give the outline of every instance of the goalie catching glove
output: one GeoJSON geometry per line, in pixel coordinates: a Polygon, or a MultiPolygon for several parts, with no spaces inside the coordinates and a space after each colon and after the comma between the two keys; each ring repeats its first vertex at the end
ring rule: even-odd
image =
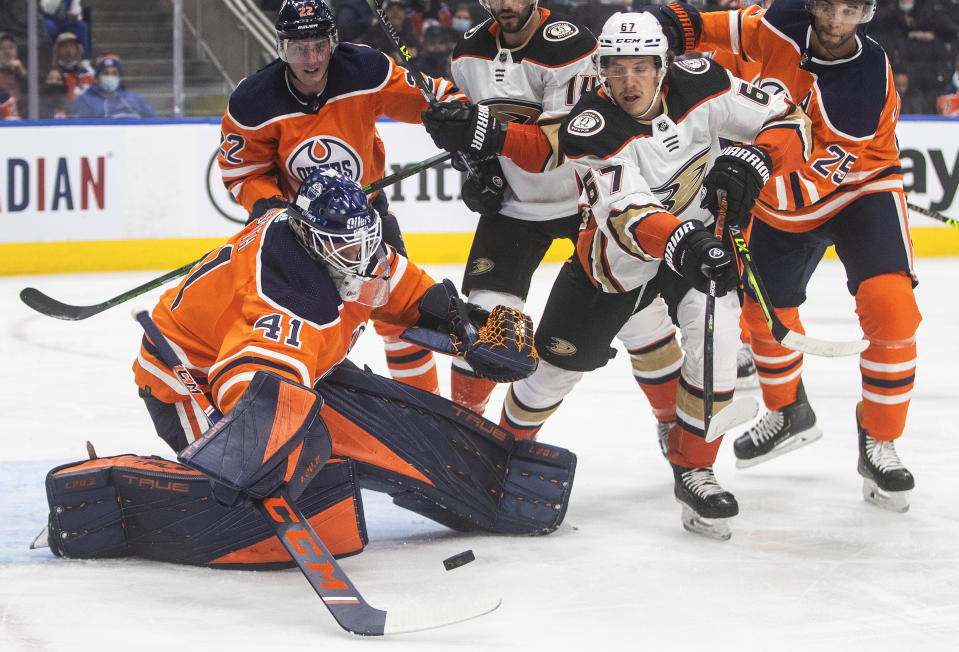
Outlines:
{"type": "Polygon", "coordinates": [[[420,301],[419,308],[421,316],[415,328],[408,328],[400,335],[401,339],[429,349],[461,358],[470,365],[476,375],[497,382],[514,382],[530,376],[538,365],[538,357],[534,348],[532,321],[527,315],[515,309],[500,305],[489,312],[463,301],[451,281],[445,279],[426,291],[420,301]]]}

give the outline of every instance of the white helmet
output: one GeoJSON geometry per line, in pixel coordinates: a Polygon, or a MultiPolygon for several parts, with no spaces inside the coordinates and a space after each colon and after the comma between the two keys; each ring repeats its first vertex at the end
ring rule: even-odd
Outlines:
{"type": "Polygon", "coordinates": [[[660,66],[656,97],[665,77],[669,63],[668,48],[668,41],[658,21],[651,13],[617,12],[606,21],[598,38],[598,45],[594,58],[594,63],[597,77],[607,95],[612,99],[604,63],[604,58],[612,56],[652,56],[657,58],[660,66]]]}

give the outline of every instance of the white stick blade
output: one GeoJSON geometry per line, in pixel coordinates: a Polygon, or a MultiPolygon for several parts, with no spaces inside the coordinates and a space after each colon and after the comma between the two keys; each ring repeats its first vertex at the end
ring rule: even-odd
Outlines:
{"type": "Polygon", "coordinates": [[[706,443],[711,443],[723,435],[728,431],[753,419],[758,415],[760,405],[757,399],[753,397],[745,397],[736,400],[721,410],[712,417],[705,439],[706,443]]]}
{"type": "Polygon", "coordinates": [[[865,340],[849,341],[826,341],[804,335],[790,330],[781,342],[782,345],[795,351],[823,357],[840,357],[857,355],[863,351],[869,346],[869,342],[865,340]]]}
{"type": "Polygon", "coordinates": [[[413,632],[442,627],[472,619],[490,613],[499,607],[502,599],[496,598],[487,600],[447,601],[440,605],[419,605],[405,610],[401,608],[388,610],[384,630],[384,635],[413,632]]]}

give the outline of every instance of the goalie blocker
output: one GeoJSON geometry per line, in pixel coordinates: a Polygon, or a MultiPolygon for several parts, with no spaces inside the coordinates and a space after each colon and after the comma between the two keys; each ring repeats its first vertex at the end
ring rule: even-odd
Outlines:
{"type": "Polygon", "coordinates": [[[48,532],[50,547],[59,556],[77,558],[141,557],[169,562],[224,568],[271,568],[292,566],[292,559],[246,498],[263,494],[285,481],[307,519],[336,557],[361,552],[367,541],[360,487],[389,493],[397,504],[459,531],[481,530],[507,534],[548,534],[563,521],[575,471],[576,456],[567,450],[533,442],[514,442],[512,436],[491,422],[440,397],[360,370],[347,361],[315,386],[315,393],[269,372],[259,372],[238,405],[209,433],[181,453],[181,458],[208,471],[209,475],[162,458],[124,455],[62,465],[48,472],[46,486],[50,509],[48,532]]]}

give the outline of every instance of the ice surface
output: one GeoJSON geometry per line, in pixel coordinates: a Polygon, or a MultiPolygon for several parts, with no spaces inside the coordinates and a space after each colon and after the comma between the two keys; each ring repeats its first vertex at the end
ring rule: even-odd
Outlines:
{"type": "MultiPolygon", "coordinates": [[[[897,450],[918,479],[908,514],[893,514],[866,504],[861,498],[853,411],[860,390],[857,359],[806,359],[805,385],[826,436],[811,446],[750,469],[735,470],[730,439],[720,451],[716,476],[741,502],[730,542],[716,542],[684,532],[672,493],[672,474],[659,453],[649,407],[631,378],[625,354],[586,377],[542,431],[540,439],[575,450],[580,461],[565,525],[551,536],[532,538],[458,534],[396,507],[380,494],[364,493],[371,542],[365,552],[341,563],[369,602],[379,608],[467,596],[502,597],[503,605],[490,615],[444,629],[399,636],[386,643],[391,650],[530,650],[700,648],[711,650],[955,650],[959,633],[959,525],[954,492],[959,460],[956,441],[959,308],[953,288],[959,269],[956,259],[919,260],[922,283],[917,291],[924,318],[919,335],[919,367],[907,431],[897,450]],[[475,561],[447,573],[441,560],[469,548],[475,561]]],[[[101,456],[132,452],[173,457],[158,438],[133,386],[130,366],[141,336],[125,305],[77,323],[59,321],[31,312],[16,296],[28,284],[68,303],[97,303],[160,274],[154,273],[0,278],[0,354],[4,378],[0,401],[0,642],[1,650],[231,649],[340,649],[376,644],[341,631],[298,571],[246,572],[208,570],[135,560],[67,561],[27,546],[46,520],[45,473],[55,465],[85,458],[84,441],[91,440],[101,456]]],[[[853,338],[861,336],[840,265],[826,260],[814,276],[803,312],[808,333],[818,337],[853,338]]],[[[352,358],[385,374],[382,347],[372,331],[363,337],[352,358]]],[[[546,265],[535,276],[529,311],[537,317],[558,266],[546,265]]],[[[460,267],[429,266],[432,275],[460,279],[460,267]]],[[[486,415],[496,420],[505,388],[500,386],[486,415]]],[[[447,360],[442,361],[441,383],[448,395],[447,360]]]]}

